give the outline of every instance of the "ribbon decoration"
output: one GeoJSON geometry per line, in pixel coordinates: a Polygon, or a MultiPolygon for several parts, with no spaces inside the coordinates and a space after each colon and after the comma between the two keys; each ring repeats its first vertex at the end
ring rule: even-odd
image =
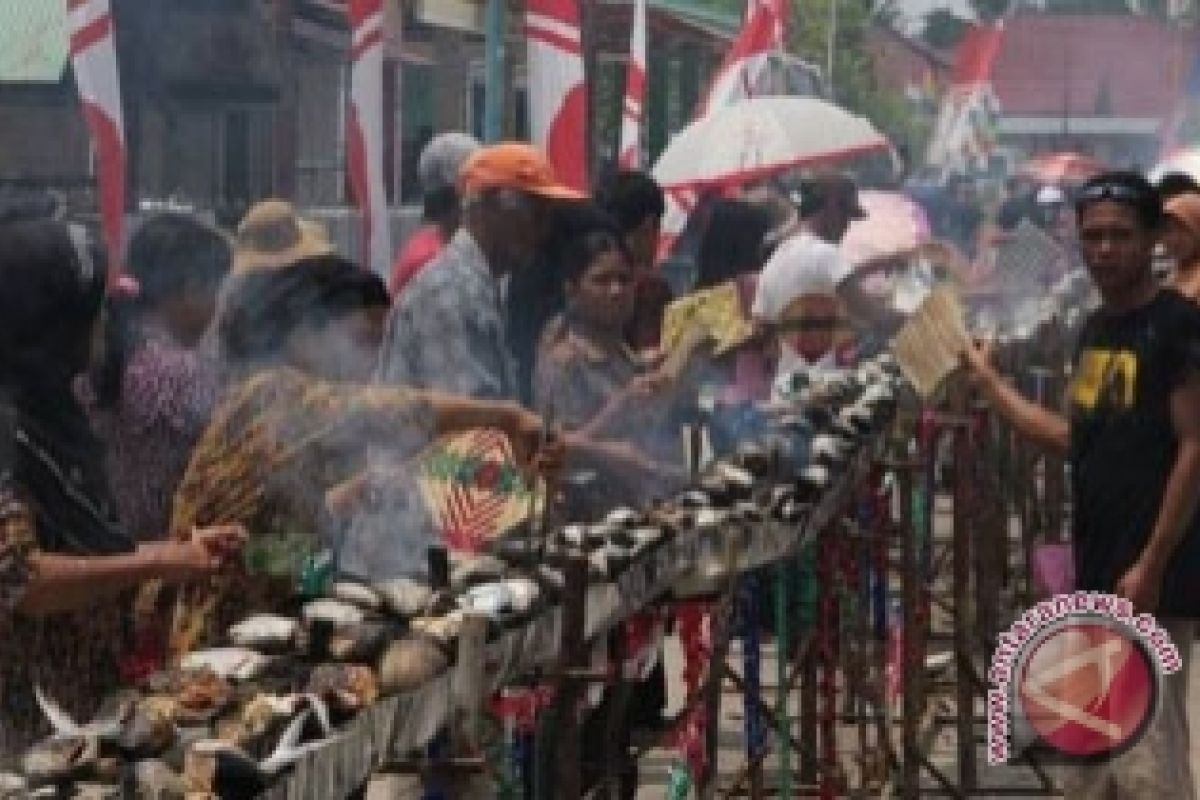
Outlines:
{"type": "Polygon", "coordinates": [[[713,648],[712,629],[712,606],[709,602],[697,600],[677,603],[673,609],[684,657],[684,681],[686,702],[690,709],[684,716],[673,733],[672,742],[693,778],[705,775],[708,767],[705,743],[705,732],[708,721],[704,704],[692,702],[700,695],[711,660],[713,648]]]}
{"type": "Polygon", "coordinates": [[[347,9],[352,32],[351,59],[351,98],[346,130],[350,179],[355,200],[362,213],[363,264],[379,274],[385,274],[391,262],[391,235],[384,178],[383,113],[384,28],[385,16],[383,0],[350,0],[347,9]]]}
{"type": "Polygon", "coordinates": [[[744,690],[743,694],[744,724],[747,757],[752,760],[760,758],[767,748],[767,730],[761,707],[761,649],[759,601],[760,583],[756,576],[748,575],[740,583],[738,589],[738,627],[742,641],[744,690]]]}
{"type": "Polygon", "coordinates": [[[641,134],[646,87],[646,52],[647,48],[646,29],[646,0],[634,0],[630,50],[627,66],[620,143],[618,153],[618,164],[622,170],[635,170],[642,166],[641,134]]]}
{"type": "Polygon", "coordinates": [[[69,52],[85,120],[91,136],[96,160],[96,175],[100,215],[110,267],[108,277],[110,288],[120,284],[123,241],[126,182],[126,155],[120,82],[114,37],[114,26],[109,0],[67,0],[70,37],[69,52]]]}

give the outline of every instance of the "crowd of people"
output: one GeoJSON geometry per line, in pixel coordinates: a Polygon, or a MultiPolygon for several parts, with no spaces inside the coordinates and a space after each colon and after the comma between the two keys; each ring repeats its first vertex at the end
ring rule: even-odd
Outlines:
{"type": "MultiPolygon", "coordinates": [[[[437,533],[415,483],[412,460],[442,434],[488,426],[505,432],[521,465],[560,487],[563,518],[583,519],[621,503],[640,503],[684,483],[690,454],[679,431],[692,420],[769,402],[781,375],[851,363],[864,349],[881,345],[905,320],[895,305],[866,286],[871,274],[902,271],[916,258],[937,262],[962,284],[977,282],[988,246],[1028,219],[1055,237],[1092,276],[1102,304],[1083,324],[1064,416],[1023,399],[991,365],[986,346],[963,355],[981,391],[1021,433],[1067,456],[1072,468],[1077,588],[1116,592],[1169,621],[1177,643],[1190,643],[1200,606],[1200,536],[1194,535],[1200,453],[1200,188],[1177,181],[1157,188],[1133,173],[1105,173],[1073,191],[1013,188],[992,214],[983,212],[969,181],[954,182],[946,206],[931,214],[940,241],[853,267],[838,246],[850,225],[865,214],[852,179],[822,172],[787,186],[767,182],[711,203],[698,244],[694,285],[673,288],[655,267],[666,197],[650,176],[636,171],[606,176],[589,197],[562,186],[542,154],[520,142],[482,146],[462,134],[437,136],[420,159],[425,218],[385,280],[339,255],[323,229],[283,200],[263,200],[228,233],[185,213],[152,215],[134,231],[123,258],[121,281],[83,228],[53,218],[38,204],[0,209],[0,587],[0,765],[44,731],[32,689],[39,682],[81,719],[121,679],[213,638],[234,616],[280,602],[277,586],[237,569],[242,548],[267,533],[308,532],[346,574],[370,580],[421,572],[437,533]],[[660,346],[665,314],[679,296],[730,287],[753,332],[730,352],[679,360],[660,346]],[[216,586],[221,602],[186,614],[190,587],[201,579],[216,586]],[[1166,252],[1173,266],[1164,284],[1155,269],[1166,252]]],[[[1147,759],[1102,775],[1142,797],[1187,764],[1183,694],[1171,688],[1147,759]]],[[[646,704],[662,704],[652,686],[646,704]]]]}

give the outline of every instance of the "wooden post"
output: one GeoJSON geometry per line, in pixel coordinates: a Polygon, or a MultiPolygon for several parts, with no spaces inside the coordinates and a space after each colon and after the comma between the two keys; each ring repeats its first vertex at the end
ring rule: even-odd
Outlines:
{"type": "Polygon", "coordinates": [[[913,513],[914,487],[914,473],[919,464],[902,466],[899,470],[902,606],[903,610],[902,733],[902,755],[900,793],[903,800],[916,800],[920,796],[921,754],[919,736],[919,728],[924,709],[924,671],[922,642],[924,633],[921,590],[923,580],[919,560],[917,534],[913,513]]]}
{"type": "Polygon", "coordinates": [[[479,743],[479,724],[482,703],[487,695],[487,687],[485,682],[486,642],[488,621],[486,616],[469,611],[464,617],[458,640],[457,657],[452,680],[452,693],[455,724],[452,735],[456,753],[477,751],[479,743]]]}
{"type": "Polygon", "coordinates": [[[564,596],[560,634],[560,654],[561,674],[556,700],[560,710],[560,725],[557,740],[558,766],[558,783],[555,796],[565,798],[582,798],[582,756],[580,736],[579,702],[584,684],[578,674],[588,666],[588,653],[585,639],[586,607],[587,563],[583,557],[577,555],[567,562],[564,572],[565,585],[571,589],[564,596]]]}
{"type": "Polygon", "coordinates": [[[294,198],[296,191],[297,131],[299,119],[298,100],[299,89],[294,56],[295,41],[293,32],[294,0],[273,0],[273,20],[274,44],[280,76],[280,92],[275,114],[272,135],[273,164],[272,181],[274,195],[285,198],[294,198]]]}
{"type": "Polygon", "coordinates": [[[956,673],[956,732],[960,789],[968,793],[977,786],[975,757],[976,749],[974,729],[975,672],[972,661],[974,650],[974,631],[971,610],[971,573],[972,569],[971,524],[970,448],[969,429],[966,422],[959,420],[953,428],[954,475],[953,520],[953,614],[956,673]]]}

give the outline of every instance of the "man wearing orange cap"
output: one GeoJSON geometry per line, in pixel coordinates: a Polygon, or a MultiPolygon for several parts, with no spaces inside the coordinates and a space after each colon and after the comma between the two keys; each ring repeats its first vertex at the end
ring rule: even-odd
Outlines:
{"type": "Polygon", "coordinates": [[[506,274],[531,262],[547,234],[550,204],[583,200],[585,196],[560,184],[544,156],[526,143],[503,143],[479,149],[465,162],[458,180],[463,204],[463,223],[445,249],[398,297],[390,315],[377,377],[383,382],[444,391],[480,398],[515,400],[518,396],[516,370],[507,344],[502,297],[506,274]]]}

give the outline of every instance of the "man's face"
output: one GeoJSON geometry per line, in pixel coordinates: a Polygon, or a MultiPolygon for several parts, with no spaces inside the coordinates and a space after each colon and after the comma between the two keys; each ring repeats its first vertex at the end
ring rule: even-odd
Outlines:
{"type": "Polygon", "coordinates": [[[526,267],[534,261],[549,231],[550,219],[550,203],[536,196],[516,191],[504,191],[494,199],[491,211],[491,221],[495,228],[495,240],[503,250],[502,256],[505,262],[515,268],[526,267]]]}
{"type": "Polygon", "coordinates": [[[661,227],[661,221],[658,217],[649,216],[642,223],[625,235],[625,243],[631,257],[634,269],[640,273],[652,271],[656,259],[658,243],[661,227]]]}
{"type": "Polygon", "coordinates": [[[1150,273],[1155,239],[1153,233],[1144,226],[1134,210],[1126,205],[1107,200],[1088,205],[1080,216],[1078,228],[1082,255],[1095,284],[1106,299],[1120,296],[1140,285],[1150,273]]]}
{"type": "Polygon", "coordinates": [[[1174,260],[1178,266],[1190,265],[1200,259],[1200,239],[1193,235],[1189,228],[1179,220],[1173,217],[1169,217],[1164,224],[1160,239],[1163,245],[1167,256],[1174,260]]]}
{"type": "Polygon", "coordinates": [[[829,198],[825,206],[818,214],[813,227],[814,231],[819,237],[832,244],[839,244],[845,236],[853,217],[856,204],[856,195],[852,193],[843,193],[839,192],[829,198]]]}

